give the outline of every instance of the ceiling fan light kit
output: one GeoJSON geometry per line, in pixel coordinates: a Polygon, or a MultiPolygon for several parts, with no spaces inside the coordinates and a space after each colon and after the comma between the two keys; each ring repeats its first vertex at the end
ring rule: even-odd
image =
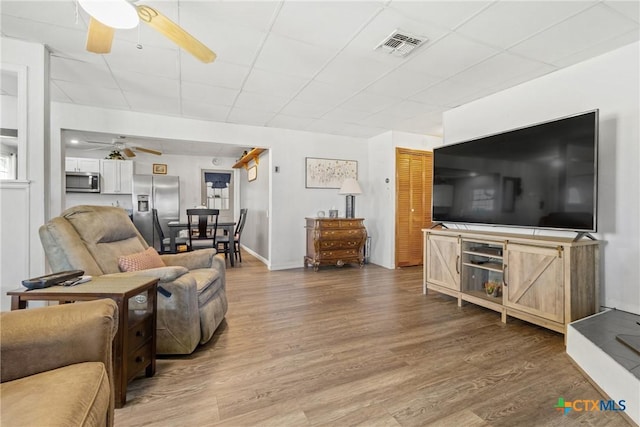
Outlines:
{"type": "Polygon", "coordinates": [[[116,29],[129,29],[134,28],[138,25],[139,20],[136,8],[126,0],[78,0],[80,5],[89,15],[103,24],[116,29]]]}
{"type": "MultiPolygon", "coordinates": [[[[110,53],[115,29],[128,29],[135,28],[142,21],[189,53],[204,63],[209,63],[215,60],[216,54],[205,45],[179,26],[154,8],[144,5],[134,5],[127,0],[77,0],[82,8],[91,16],[87,36],[86,49],[91,52],[101,54],[110,53]]],[[[142,45],[138,43],[136,48],[141,49],[142,45]]]]}

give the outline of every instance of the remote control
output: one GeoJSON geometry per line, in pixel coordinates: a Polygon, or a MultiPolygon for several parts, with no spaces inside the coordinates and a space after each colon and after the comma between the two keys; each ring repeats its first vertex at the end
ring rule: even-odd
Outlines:
{"type": "Polygon", "coordinates": [[[84,270],[72,270],[70,271],[65,271],[42,276],[22,281],[23,286],[30,290],[35,289],[40,289],[63,283],[71,279],[73,279],[84,274],[84,270]]]}
{"type": "Polygon", "coordinates": [[[82,276],[76,277],[68,280],[59,284],[63,286],[75,286],[90,281],[92,278],[92,276],[84,275],[82,276]]]}

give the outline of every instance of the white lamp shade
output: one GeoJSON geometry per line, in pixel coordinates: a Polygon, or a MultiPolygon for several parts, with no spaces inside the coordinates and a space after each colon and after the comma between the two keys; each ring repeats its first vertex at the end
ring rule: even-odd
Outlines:
{"type": "Polygon", "coordinates": [[[358,181],[352,178],[347,178],[343,183],[339,191],[339,194],[354,195],[362,194],[362,191],[358,181]]]}
{"type": "Polygon", "coordinates": [[[122,29],[130,29],[136,27],[139,22],[138,14],[136,8],[126,0],[79,0],[79,4],[89,15],[103,24],[113,28],[122,29]]]}

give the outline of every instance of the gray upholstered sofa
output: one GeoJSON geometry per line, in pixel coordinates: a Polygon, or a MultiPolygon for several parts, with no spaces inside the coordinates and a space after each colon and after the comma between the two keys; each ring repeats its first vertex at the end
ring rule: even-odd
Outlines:
{"type": "Polygon", "coordinates": [[[159,286],[171,295],[158,293],[157,354],[189,354],[200,344],[208,342],[224,318],[227,308],[225,281],[225,260],[212,249],[160,256],[166,267],[162,267],[130,272],[120,272],[118,257],[142,253],[149,247],[124,210],[117,207],[80,205],[70,208],[40,227],[40,237],[52,272],[77,269],[84,270],[85,274],[93,276],[110,275],[141,275],[159,277],[159,286]]]}

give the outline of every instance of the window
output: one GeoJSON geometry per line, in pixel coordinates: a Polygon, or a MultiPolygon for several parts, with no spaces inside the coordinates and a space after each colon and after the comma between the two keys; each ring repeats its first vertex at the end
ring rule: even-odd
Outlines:
{"type": "Polygon", "coordinates": [[[232,173],[222,171],[202,170],[202,204],[208,208],[213,209],[227,210],[231,209],[232,191],[232,173]]]}
{"type": "Polygon", "coordinates": [[[0,179],[17,179],[16,160],[16,153],[12,152],[4,151],[5,147],[3,143],[2,148],[2,152],[0,152],[0,179]]]}

